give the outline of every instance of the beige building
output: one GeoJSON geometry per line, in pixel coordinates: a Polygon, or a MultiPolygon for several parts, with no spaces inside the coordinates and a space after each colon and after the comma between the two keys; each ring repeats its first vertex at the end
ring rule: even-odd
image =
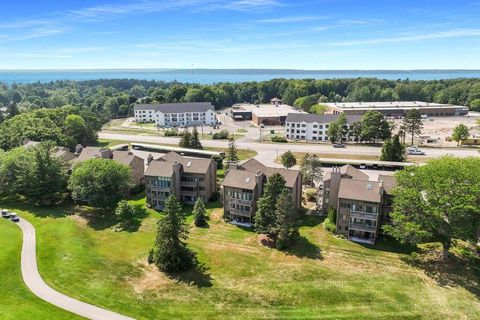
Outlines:
{"type": "Polygon", "coordinates": [[[349,165],[338,168],[333,168],[331,172],[326,173],[318,195],[318,205],[325,214],[331,207],[337,211],[336,232],[345,236],[350,240],[363,243],[374,244],[378,236],[381,231],[380,227],[382,224],[389,223],[389,213],[391,212],[392,194],[392,190],[395,186],[395,180],[393,176],[384,175],[380,175],[376,181],[371,181],[368,175],[349,165]]]}
{"type": "Polygon", "coordinates": [[[217,191],[216,166],[216,161],[209,159],[186,157],[182,156],[174,152],[171,152],[155,160],[150,156],[148,160],[148,165],[145,174],[145,179],[147,202],[150,206],[158,210],[162,210],[166,199],[171,195],[175,195],[180,201],[190,204],[192,204],[199,198],[206,202],[211,198],[212,194],[217,191]]]}
{"type": "Polygon", "coordinates": [[[256,202],[262,196],[264,185],[269,177],[275,173],[280,173],[284,178],[286,182],[286,186],[290,191],[294,199],[296,208],[300,210],[302,195],[302,177],[298,170],[278,168],[269,168],[253,158],[240,165],[230,167],[222,184],[222,195],[224,211],[224,217],[233,223],[250,227],[253,222],[253,217],[256,211],[256,202]]]}
{"type": "Polygon", "coordinates": [[[111,150],[106,148],[94,147],[84,147],[78,146],[76,151],[77,157],[73,160],[75,164],[76,163],[80,162],[94,158],[111,159],[119,163],[126,165],[130,167],[132,172],[132,178],[135,186],[139,186],[144,184],[144,170],[145,168],[143,159],[135,155],[131,151],[117,150],[111,150]]]}

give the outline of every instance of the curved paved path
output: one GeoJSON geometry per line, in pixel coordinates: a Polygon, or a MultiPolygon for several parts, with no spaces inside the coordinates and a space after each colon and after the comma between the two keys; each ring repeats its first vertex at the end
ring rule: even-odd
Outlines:
{"type": "Polygon", "coordinates": [[[134,319],[80,301],[67,296],[51,288],[44,282],[39,273],[37,265],[36,252],[36,243],[35,230],[32,224],[21,218],[17,224],[23,232],[23,242],[21,256],[21,267],[23,280],[29,289],[38,297],[56,306],[86,318],[97,320],[132,320],[134,319]]]}

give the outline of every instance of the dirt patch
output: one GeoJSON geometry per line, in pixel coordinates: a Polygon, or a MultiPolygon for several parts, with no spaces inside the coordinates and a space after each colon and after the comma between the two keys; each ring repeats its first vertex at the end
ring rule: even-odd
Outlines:
{"type": "Polygon", "coordinates": [[[138,262],[138,267],[142,269],[143,273],[140,277],[136,278],[131,278],[127,279],[127,283],[129,283],[137,294],[141,294],[149,290],[153,290],[157,288],[162,287],[169,285],[172,281],[161,272],[158,269],[154,264],[149,264],[144,258],[138,262]]]}
{"type": "Polygon", "coordinates": [[[258,235],[258,243],[265,247],[270,248],[275,248],[275,241],[267,235],[263,234],[259,234],[261,235],[258,235]]]}

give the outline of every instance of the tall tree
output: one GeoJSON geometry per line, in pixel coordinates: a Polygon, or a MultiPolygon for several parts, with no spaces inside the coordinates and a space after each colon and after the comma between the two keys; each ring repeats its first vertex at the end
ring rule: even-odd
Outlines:
{"type": "Polygon", "coordinates": [[[30,181],[26,190],[25,195],[37,205],[50,205],[60,200],[62,195],[66,192],[67,182],[67,167],[65,163],[54,156],[55,148],[52,143],[44,143],[34,149],[34,154],[35,158],[33,164],[31,173],[29,171],[30,177],[24,177],[30,181]]]}
{"type": "Polygon", "coordinates": [[[411,144],[413,147],[414,139],[415,135],[420,135],[423,127],[423,124],[421,118],[421,114],[419,110],[417,109],[411,109],[406,112],[405,118],[403,120],[403,125],[405,129],[405,131],[411,135],[411,144]]]}
{"type": "Polygon", "coordinates": [[[288,169],[296,165],[297,161],[294,155],[293,154],[289,149],[287,152],[283,153],[281,157],[281,161],[283,166],[288,169]]]}
{"type": "Polygon", "coordinates": [[[468,127],[462,123],[459,123],[453,130],[453,132],[451,137],[453,141],[457,141],[457,145],[459,145],[461,140],[463,140],[468,139],[469,135],[470,135],[468,127]]]}
{"type": "Polygon", "coordinates": [[[207,226],[206,211],[205,205],[203,201],[198,197],[195,203],[193,211],[194,219],[195,226],[199,227],[203,227],[207,226]]]}
{"type": "Polygon", "coordinates": [[[130,167],[109,159],[90,159],[77,164],[74,168],[69,180],[68,186],[72,193],[72,198],[76,201],[84,201],[94,206],[109,208],[115,207],[119,201],[127,195],[133,185],[132,180],[132,176],[130,167]]]}
{"type": "Polygon", "coordinates": [[[20,113],[18,109],[17,102],[11,102],[8,108],[7,109],[9,119],[14,117],[20,113]]]}
{"type": "Polygon", "coordinates": [[[179,146],[183,148],[190,148],[191,144],[191,140],[192,136],[190,132],[187,130],[186,129],[183,133],[182,137],[179,143],[179,146]]]}
{"type": "Polygon", "coordinates": [[[341,142],[348,132],[347,127],[347,119],[345,114],[341,113],[339,117],[329,125],[328,134],[329,137],[332,142],[333,143],[337,142],[341,142]]]}
{"type": "Polygon", "coordinates": [[[277,173],[273,173],[268,179],[267,183],[265,184],[264,191],[262,196],[257,202],[257,211],[254,217],[254,227],[257,232],[262,233],[268,234],[272,234],[275,223],[275,213],[276,203],[278,196],[283,190],[285,187],[285,180],[281,174],[277,173]]]}
{"type": "Polygon", "coordinates": [[[402,242],[416,244],[429,241],[439,241],[443,246],[445,258],[455,238],[476,243],[480,229],[480,169],[480,158],[456,158],[447,156],[442,158],[430,161],[427,165],[409,167],[396,173],[397,187],[394,192],[393,212],[391,213],[392,225],[385,225],[383,228],[386,232],[402,242]]]}
{"type": "Polygon", "coordinates": [[[351,126],[350,131],[350,135],[356,138],[355,139],[355,140],[357,143],[361,141],[362,129],[362,127],[363,125],[361,120],[354,122],[351,126]]]}
{"type": "Polygon", "coordinates": [[[303,179],[304,184],[312,186],[321,181],[322,177],[322,164],[320,160],[317,155],[309,155],[307,152],[303,157],[300,164],[300,169],[303,179]]]}
{"type": "Polygon", "coordinates": [[[225,162],[228,164],[226,165],[233,164],[237,164],[239,160],[237,148],[236,144],[234,139],[231,139],[228,144],[228,148],[226,153],[225,162]]]}
{"type": "Polygon", "coordinates": [[[165,201],[165,207],[164,214],[158,222],[156,239],[153,251],[153,261],[160,270],[164,272],[175,272],[189,269],[197,263],[195,255],[187,246],[186,241],[188,237],[189,230],[181,210],[181,204],[173,194],[165,201]]]}
{"type": "Polygon", "coordinates": [[[380,140],[385,140],[391,137],[391,130],[390,125],[383,114],[377,111],[373,110],[368,110],[362,117],[362,140],[372,141],[376,143],[380,140]]]}
{"type": "Polygon", "coordinates": [[[278,197],[276,204],[275,211],[275,224],[272,231],[274,235],[275,243],[277,249],[284,249],[290,245],[294,240],[295,236],[297,235],[297,231],[295,227],[295,214],[296,212],[293,198],[290,192],[285,188],[278,197]]]}
{"type": "Polygon", "coordinates": [[[401,162],[405,161],[406,157],[406,153],[405,146],[401,143],[398,135],[396,135],[392,138],[389,138],[385,140],[382,147],[381,156],[380,161],[392,161],[401,162]]]}
{"type": "Polygon", "coordinates": [[[195,126],[193,129],[191,138],[190,143],[190,148],[197,149],[203,149],[203,147],[200,141],[200,140],[197,128],[195,126]]]}

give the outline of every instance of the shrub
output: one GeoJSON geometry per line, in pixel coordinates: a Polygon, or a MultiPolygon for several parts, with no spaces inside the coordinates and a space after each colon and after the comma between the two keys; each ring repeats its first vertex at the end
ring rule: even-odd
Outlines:
{"type": "Polygon", "coordinates": [[[270,138],[272,142],[287,143],[288,142],[286,138],[283,136],[274,136],[270,138]]]}
{"type": "Polygon", "coordinates": [[[327,230],[328,231],[334,233],[336,232],[336,225],[333,223],[327,218],[325,220],[325,227],[327,230]]]}
{"type": "Polygon", "coordinates": [[[307,189],[305,193],[306,195],[306,197],[309,202],[314,202],[316,198],[316,189],[312,188],[308,189],[307,189]]]}
{"type": "Polygon", "coordinates": [[[219,192],[213,192],[209,200],[209,202],[214,202],[219,200],[220,196],[219,192]]]}
{"type": "Polygon", "coordinates": [[[217,132],[213,134],[212,139],[228,139],[229,137],[229,131],[227,130],[222,130],[219,132],[217,132]]]}
{"type": "Polygon", "coordinates": [[[169,137],[174,136],[178,136],[178,134],[179,136],[178,131],[174,130],[168,130],[164,132],[164,136],[169,137]]]}
{"type": "Polygon", "coordinates": [[[334,224],[336,224],[337,213],[335,209],[336,208],[330,207],[329,208],[327,214],[327,218],[334,224]]]}

